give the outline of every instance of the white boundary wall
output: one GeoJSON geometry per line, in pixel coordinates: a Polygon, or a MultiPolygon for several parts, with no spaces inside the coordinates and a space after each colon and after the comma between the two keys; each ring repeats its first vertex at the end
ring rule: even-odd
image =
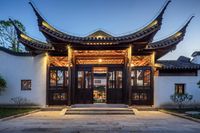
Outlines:
{"type": "Polygon", "coordinates": [[[167,106],[173,104],[170,98],[171,95],[174,94],[175,90],[175,84],[178,83],[185,84],[185,92],[189,94],[193,95],[193,100],[192,98],[191,104],[200,104],[200,87],[199,89],[197,83],[200,79],[200,69],[198,72],[198,76],[154,76],[154,106],[157,107],[167,106]]]}
{"type": "Polygon", "coordinates": [[[0,95],[0,104],[11,104],[11,103],[10,99],[14,97],[22,97],[27,99],[32,103],[42,106],[46,105],[46,90],[47,60],[47,55],[43,54],[36,56],[17,56],[6,53],[2,51],[0,51],[0,75],[5,79],[7,83],[7,87],[0,95]],[[32,83],[32,85],[31,90],[27,91],[25,91],[21,90],[21,80],[27,80],[25,79],[30,79],[32,83]]]}

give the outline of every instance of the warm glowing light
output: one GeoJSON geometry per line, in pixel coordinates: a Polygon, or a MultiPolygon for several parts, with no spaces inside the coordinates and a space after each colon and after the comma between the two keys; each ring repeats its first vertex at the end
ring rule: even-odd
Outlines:
{"type": "Polygon", "coordinates": [[[97,39],[100,39],[104,37],[100,35],[95,37],[99,38],[97,39]]]}
{"type": "Polygon", "coordinates": [[[99,59],[98,62],[101,63],[102,61],[102,59],[99,59]]]}
{"type": "Polygon", "coordinates": [[[29,37],[23,34],[20,34],[21,37],[29,41],[33,40],[29,37]]]}
{"type": "Polygon", "coordinates": [[[177,33],[176,33],[175,37],[177,37],[181,35],[182,33],[183,32],[179,32],[177,33]]]}
{"type": "Polygon", "coordinates": [[[42,25],[51,30],[55,31],[55,29],[47,23],[44,21],[43,20],[42,25]]]}
{"type": "Polygon", "coordinates": [[[149,26],[150,27],[152,27],[158,23],[158,21],[156,20],[152,22],[149,26]]]}
{"type": "Polygon", "coordinates": [[[131,67],[135,66],[133,65],[135,64],[131,64],[131,67]]]}

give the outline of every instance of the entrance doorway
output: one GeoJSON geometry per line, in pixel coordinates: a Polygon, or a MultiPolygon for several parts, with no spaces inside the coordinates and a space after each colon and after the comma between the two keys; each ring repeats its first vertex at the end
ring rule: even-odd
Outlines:
{"type": "Polygon", "coordinates": [[[123,90],[124,81],[123,78],[123,67],[109,66],[107,65],[103,66],[94,66],[85,65],[81,66],[77,66],[76,71],[75,86],[76,84],[74,98],[77,104],[85,104],[98,103],[102,103],[115,104],[124,103],[124,95],[125,90],[123,90]]]}
{"type": "Polygon", "coordinates": [[[107,67],[93,67],[93,97],[94,103],[106,103],[106,96],[107,80],[107,67]]]}

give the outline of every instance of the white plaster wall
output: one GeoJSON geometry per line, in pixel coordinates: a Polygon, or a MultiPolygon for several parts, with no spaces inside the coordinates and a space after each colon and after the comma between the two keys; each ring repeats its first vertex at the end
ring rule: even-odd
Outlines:
{"type": "Polygon", "coordinates": [[[21,97],[26,98],[31,101],[30,102],[38,105],[43,106],[46,104],[46,88],[47,60],[47,55],[44,54],[32,57],[28,56],[29,57],[23,56],[17,56],[11,55],[2,51],[0,51],[0,73],[7,82],[7,88],[0,95],[0,104],[11,104],[10,99],[14,97],[21,97]],[[30,79],[32,82],[32,86],[30,91],[22,91],[21,88],[21,80],[23,80],[24,79],[30,79]]]}
{"type": "Polygon", "coordinates": [[[191,102],[192,104],[197,103],[195,104],[200,104],[200,87],[199,89],[197,83],[200,79],[200,69],[198,72],[198,76],[154,76],[154,106],[156,107],[160,107],[165,106],[171,104],[172,104],[172,102],[170,98],[171,95],[174,94],[175,90],[175,84],[178,83],[184,83],[185,85],[185,89],[186,93],[193,95],[193,99],[191,102]]]}

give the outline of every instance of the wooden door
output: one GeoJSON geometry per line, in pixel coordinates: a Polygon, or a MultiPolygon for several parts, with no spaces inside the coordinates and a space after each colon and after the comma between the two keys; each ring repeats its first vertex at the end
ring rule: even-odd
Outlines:
{"type": "Polygon", "coordinates": [[[107,103],[110,104],[119,103],[123,103],[123,70],[120,68],[110,68],[108,69],[107,78],[107,87],[106,91],[107,95],[107,103]]]}
{"type": "Polygon", "coordinates": [[[65,67],[50,67],[49,70],[49,79],[47,93],[48,104],[51,105],[67,105],[68,103],[68,88],[69,84],[68,75],[68,69],[65,67]]]}
{"type": "Polygon", "coordinates": [[[81,67],[76,69],[76,80],[75,85],[76,83],[75,97],[76,103],[81,104],[89,104],[93,103],[93,96],[92,79],[92,68],[90,67],[86,68],[88,67],[81,67]]]}
{"type": "Polygon", "coordinates": [[[133,105],[152,105],[153,103],[153,75],[152,68],[150,67],[134,67],[136,68],[132,68],[131,75],[131,85],[132,89],[130,93],[131,93],[131,101],[133,105]]]}

